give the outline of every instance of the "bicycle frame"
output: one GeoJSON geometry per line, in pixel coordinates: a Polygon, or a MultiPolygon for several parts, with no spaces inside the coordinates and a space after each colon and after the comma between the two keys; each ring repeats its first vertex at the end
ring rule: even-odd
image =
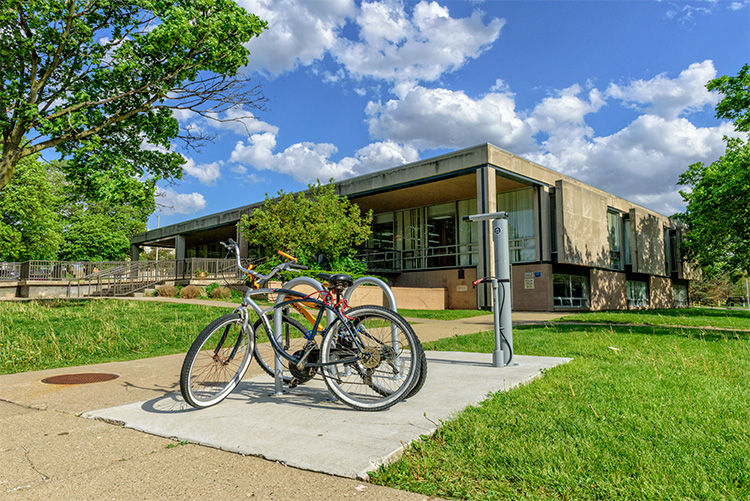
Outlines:
{"type": "MultiPolygon", "coordinates": [[[[266,288],[264,289],[249,289],[241,306],[235,310],[245,317],[245,324],[249,326],[247,311],[248,306],[259,316],[267,332],[271,333],[273,330],[267,314],[278,309],[284,309],[287,305],[299,310],[301,306],[295,306],[304,303],[310,303],[321,310],[316,318],[305,310],[309,318],[314,318],[313,328],[305,334],[305,338],[308,342],[313,340],[317,334],[325,335],[332,324],[323,329],[319,326],[325,311],[333,311],[337,319],[346,330],[358,349],[364,349],[358,333],[352,330],[346,318],[339,309],[331,306],[319,300],[289,289],[276,289],[266,288]],[[264,310],[249,297],[261,294],[284,294],[288,296],[295,296],[295,298],[284,301],[264,310]]],[[[270,335],[269,340],[275,352],[292,363],[297,364],[302,357],[296,357],[287,353],[279,343],[275,336],[270,335]]],[[[306,367],[319,367],[357,362],[359,358],[341,359],[326,364],[319,362],[305,362],[306,367]]]]}

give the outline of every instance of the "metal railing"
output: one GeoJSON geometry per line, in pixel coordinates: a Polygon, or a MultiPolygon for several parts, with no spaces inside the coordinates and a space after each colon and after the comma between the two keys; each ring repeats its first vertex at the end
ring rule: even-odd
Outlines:
{"type": "Polygon", "coordinates": [[[50,261],[32,260],[20,264],[21,268],[20,279],[24,280],[47,281],[64,281],[76,278],[80,278],[84,276],[128,264],[130,262],[124,261],[103,261],[99,262],[77,261],[50,261]]]}
{"type": "Polygon", "coordinates": [[[19,280],[20,275],[21,271],[21,263],[15,262],[0,262],[0,281],[15,281],[19,280]]]}
{"type": "Polygon", "coordinates": [[[219,279],[227,277],[235,277],[237,273],[236,261],[228,259],[214,259],[193,258],[182,260],[143,261],[131,262],[81,277],[74,277],[68,281],[68,296],[126,296],[167,281],[190,279],[194,278],[203,279],[219,279]]]}
{"type": "Polygon", "coordinates": [[[413,270],[462,266],[468,266],[476,263],[476,256],[478,256],[478,244],[457,244],[455,245],[430,247],[411,250],[369,249],[361,249],[356,257],[365,260],[369,269],[374,271],[381,270],[392,271],[413,270]]]}

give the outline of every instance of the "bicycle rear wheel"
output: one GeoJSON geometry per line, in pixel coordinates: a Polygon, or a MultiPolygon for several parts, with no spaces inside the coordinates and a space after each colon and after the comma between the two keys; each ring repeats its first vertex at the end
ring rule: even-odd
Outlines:
{"type": "MultiPolygon", "coordinates": [[[[271,376],[275,376],[275,351],[269,340],[269,335],[265,326],[260,317],[253,326],[255,334],[255,344],[254,349],[255,359],[264,371],[271,376]]],[[[302,324],[296,320],[284,315],[282,325],[282,334],[281,345],[285,352],[293,354],[305,347],[306,343],[306,330],[302,324]]],[[[289,363],[288,359],[282,358],[283,369],[282,376],[283,380],[287,385],[291,382],[294,376],[290,372],[288,367],[289,363]]],[[[269,322],[273,328],[273,315],[269,315],[269,322]]]]}
{"type": "Polygon", "coordinates": [[[356,341],[344,325],[338,322],[329,329],[322,343],[320,355],[325,382],[332,393],[345,404],[358,410],[375,411],[387,409],[407,396],[416,385],[420,375],[423,352],[420,342],[408,323],[395,312],[376,306],[361,306],[347,311],[348,325],[355,334],[356,341]]]}
{"type": "Polygon", "coordinates": [[[250,329],[244,330],[241,315],[234,313],[219,318],[210,323],[198,336],[189,350],[183,363],[180,379],[180,387],[182,395],[186,402],[195,408],[204,408],[217,404],[232,392],[244,375],[252,359],[254,338],[250,329]]]}

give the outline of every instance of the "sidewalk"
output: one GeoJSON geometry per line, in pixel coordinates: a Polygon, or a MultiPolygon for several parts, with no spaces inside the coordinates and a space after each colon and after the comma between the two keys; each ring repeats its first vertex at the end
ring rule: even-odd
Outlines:
{"type": "MultiPolygon", "coordinates": [[[[143,401],[153,402],[171,398],[169,394],[179,390],[178,377],[183,354],[141,360],[0,376],[0,493],[7,499],[88,499],[221,498],[232,497],[291,500],[320,498],[395,499],[427,499],[420,495],[381,487],[355,480],[293,468],[276,462],[162,438],[98,420],[80,418],[80,414],[100,410],[110,412],[143,401]],[[47,385],[40,380],[54,375],[84,373],[116,373],[118,378],[108,382],[80,385],[47,385]]],[[[483,330],[492,330],[492,315],[444,323],[416,318],[414,327],[422,341],[483,330]]],[[[234,413],[233,419],[247,419],[248,409],[260,410],[261,406],[249,406],[239,395],[238,404],[216,405],[212,422],[220,423],[225,414],[234,413]]],[[[243,431],[215,427],[220,437],[243,431]]],[[[252,364],[248,378],[259,373],[258,364],[252,364]]],[[[367,413],[366,417],[374,422],[379,420],[380,413],[367,413]]],[[[528,321],[533,319],[514,312],[514,320],[528,321]]],[[[264,436],[263,426],[247,436],[264,436]]],[[[188,422],[186,432],[195,429],[195,423],[188,422]]],[[[208,415],[193,413],[207,422],[208,415]]],[[[280,434],[274,438],[283,442],[286,435],[280,434]]],[[[549,320],[541,314],[536,320],[549,320]]]]}

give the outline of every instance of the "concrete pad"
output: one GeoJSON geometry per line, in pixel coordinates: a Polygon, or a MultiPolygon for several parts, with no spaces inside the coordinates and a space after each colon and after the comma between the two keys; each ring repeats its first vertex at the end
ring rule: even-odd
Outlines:
{"type": "Polygon", "coordinates": [[[254,455],[304,469],[352,478],[367,478],[367,473],[398,457],[405,445],[422,435],[435,432],[435,424],[471,405],[484,400],[489,393],[508,390],[539,376],[543,370],[571,360],[566,358],[515,356],[513,367],[496,368],[491,365],[491,355],[485,354],[453,352],[427,352],[429,370],[426,384],[420,393],[386,411],[372,413],[353,410],[339,403],[330,401],[323,382],[312,381],[281,396],[268,396],[273,390],[273,380],[267,376],[245,379],[225,401],[211,408],[199,410],[190,408],[178,394],[170,394],[144,401],[85,413],[84,417],[106,420],[152,434],[209,446],[246,455],[254,455]]]}

